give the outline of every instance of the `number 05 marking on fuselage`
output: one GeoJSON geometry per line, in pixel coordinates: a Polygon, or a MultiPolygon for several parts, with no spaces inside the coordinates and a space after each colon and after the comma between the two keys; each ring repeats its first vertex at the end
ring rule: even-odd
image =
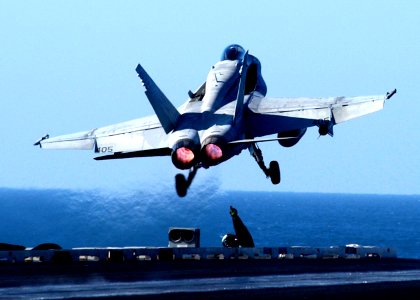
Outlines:
{"type": "Polygon", "coordinates": [[[113,150],[113,146],[106,146],[102,147],[99,147],[98,150],[99,153],[111,153],[115,152],[113,150]]]}

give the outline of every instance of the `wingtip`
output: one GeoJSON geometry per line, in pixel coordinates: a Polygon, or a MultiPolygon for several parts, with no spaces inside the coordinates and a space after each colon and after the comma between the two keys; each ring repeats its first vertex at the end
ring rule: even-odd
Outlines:
{"type": "Polygon", "coordinates": [[[391,98],[391,97],[397,93],[397,89],[395,89],[391,91],[386,93],[386,98],[387,100],[391,98]]]}
{"type": "Polygon", "coordinates": [[[42,141],[47,139],[49,138],[49,134],[47,134],[45,135],[36,141],[33,145],[36,146],[40,146],[38,147],[42,148],[42,144],[41,143],[42,141]]]}

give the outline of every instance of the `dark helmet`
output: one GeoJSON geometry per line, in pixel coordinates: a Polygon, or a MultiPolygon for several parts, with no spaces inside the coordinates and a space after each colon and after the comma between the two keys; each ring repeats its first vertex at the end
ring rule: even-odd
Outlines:
{"type": "Polygon", "coordinates": [[[239,247],[239,242],[236,236],[237,235],[230,234],[226,234],[222,239],[222,243],[224,247],[232,248],[236,248],[239,247]]]}
{"type": "Polygon", "coordinates": [[[244,57],[245,53],[245,51],[243,47],[237,44],[232,44],[225,48],[221,57],[221,60],[240,60],[244,57]]]}

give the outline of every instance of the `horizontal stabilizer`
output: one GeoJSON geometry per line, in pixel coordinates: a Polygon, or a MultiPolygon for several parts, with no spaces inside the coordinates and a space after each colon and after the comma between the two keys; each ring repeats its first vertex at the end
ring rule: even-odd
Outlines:
{"type": "Polygon", "coordinates": [[[143,68],[139,63],[136,70],[146,90],[145,93],[157,116],[160,122],[166,133],[171,132],[175,127],[180,115],[178,111],[159,88],[143,68]]]}

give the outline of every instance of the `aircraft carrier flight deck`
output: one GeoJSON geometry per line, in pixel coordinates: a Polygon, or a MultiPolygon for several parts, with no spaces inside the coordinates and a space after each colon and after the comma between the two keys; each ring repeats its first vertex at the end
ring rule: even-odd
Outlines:
{"type": "Polygon", "coordinates": [[[413,299],[420,295],[420,260],[414,259],[398,258],[396,250],[391,247],[364,246],[355,244],[325,247],[293,246],[261,247],[199,247],[199,230],[192,228],[171,228],[169,234],[169,247],[126,247],[78,248],[64,249],[54,244],[43,244],[33,248],[19,248],[15,245],[1,244],[0,251],[0,293],[3,297],[12,299],[19,297],[51,299],[62,298],[104,298],[181,299],[262,299],[274,299],[280,297],[284,299],[322,299],[326,297],[330,299],[347,299],[363,296],[397,296],[401,299],[413,299]],[[188,240],[179,238],[181,235],[188,236],[188,240]],[[177,233],[171,235],[171,230],[177,233]]]}

